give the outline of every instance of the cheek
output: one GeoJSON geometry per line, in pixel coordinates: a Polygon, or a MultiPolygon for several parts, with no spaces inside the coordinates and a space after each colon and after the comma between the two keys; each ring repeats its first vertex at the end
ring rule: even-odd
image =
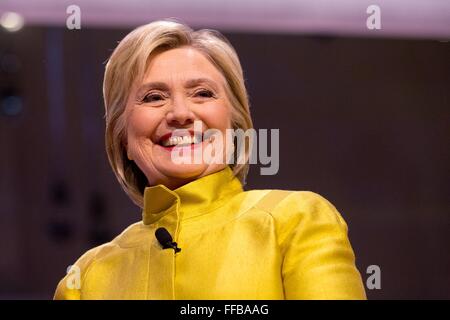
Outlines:
{"type": "Polygon", "coordinates": [[[202,113],[202,120],[207,124],[208,128],[215,128],[223,131],[228,128],[231,128],[231,108],[226,105],[214,105],[209,108],[205,109],[202,113]]]}
{"type": "Polygon", "coordinates": [[[158,124],[159,118],[158,114],[147,109],[143,108],[137,108],[128,114],[127,123],[127,132],[128,140],[133,139],[137,139],[146,137],[149,138],[156,129],[158,124]]]}

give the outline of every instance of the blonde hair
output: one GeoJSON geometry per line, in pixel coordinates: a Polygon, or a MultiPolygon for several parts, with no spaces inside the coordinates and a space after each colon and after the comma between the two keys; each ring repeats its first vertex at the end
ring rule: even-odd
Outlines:
{"type": "MultiPolygon", "coordinates": [[[[105,137],[106,150],[110,164],[120,184],[135,204],[143,208],[143,194],[148,182],[144,174],[134,162],[128,159],[124,142],[126,125],[124,114],[130,91],[135,81],[141,80],[148,65],[150,55],[158,52],[165,51],[183,46],[189,46],[201,51],[226,79],[225,91],[232,106],[232,128],[245,130],[253,128],[249,107],[248,95],[245,86],[242,68],[238,57],[231,43],[218,31],[207,29],[195,31],[186,25],[173,19],[166,19],[152,22],[137,28],[128,34],[118,45],[107,62],[104,78],[103,87],[106,126],[105,137]]],[[[245,144],[244,157],[245,163],[230,164],[234,174],[244,186],[249,167],[249,146],[245,144]]]]}

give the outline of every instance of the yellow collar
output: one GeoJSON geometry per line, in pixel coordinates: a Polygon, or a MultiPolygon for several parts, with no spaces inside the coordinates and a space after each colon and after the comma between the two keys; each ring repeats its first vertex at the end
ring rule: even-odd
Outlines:
{"type": "Polygon", "coordinates": [[[233,175],[232,169],[227,165],[223,170],[213,173],[190,182],[174,190],[172,190],[161,184],[145,188],[144,193],[143,223],[147,225],[155,222],[165,215],[176,210],[180,216],[180,220],[206,213],[218,207],[235,194],[243,191],[242,185],[239,179],[233,175]]]}

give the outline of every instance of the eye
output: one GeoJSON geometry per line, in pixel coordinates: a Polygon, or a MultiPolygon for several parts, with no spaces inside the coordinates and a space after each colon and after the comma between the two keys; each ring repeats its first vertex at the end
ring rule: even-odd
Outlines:
{"type": "Polygon", "coordinates": [[[141,101],[144,103],[156,102],[159,101],[163,100],[163,96],[161,94],[155,93],[149,93],[143,97],[141,101]]]}
{"type": "Polygon", "coordinates": [[[195,96],[203,98],[210,98],[214,97],[214,93],[212,91],[205,89],[204,89],[197,91],[195,94],[195,96]]]}

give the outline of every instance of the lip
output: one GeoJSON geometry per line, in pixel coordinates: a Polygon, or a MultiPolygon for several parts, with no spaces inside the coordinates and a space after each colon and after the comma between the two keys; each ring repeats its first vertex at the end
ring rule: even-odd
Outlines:
{"type": "Polygon", "coordinates": [[[201,146],[203,146],[203,143],[207,142],[207,137],[203,132],[199,131],[195,132],[194,130],[190,130],[184,129],[186,130],[179,130],[180,133],[176,134],[173,132],[168,133],[161,136],[157,141],[159,141],[158,142],[154,144],[165,150],[170,152],[171,151],[176,147],[180,149],[180,148],[187,149],[195,149],[201,146]],[[197,134],[201,137],[202,141],[199,143],[182,146],[178,146],[176,145],[168,147],[162,145],[161,142],[165,139],[172,137],[182,136],[186,136],[186,131],[189,132],[189,133],[191,137],[197,134]]]}
{"type": "Polygon", "coordinates": [[[156,145],[166,151],[170,152],[176,147],[179,149],[195,149],[200,147],[206,142],[208,142],[205,140],[201,142],[200,143],[183,146],[175,146],[165,147],[161,145],[158,144],[156,145]]]}
{"type": "MultiPolygon", "coordinates": [[[[186,131],[188,131],[191,137],[195,135],[196,133],[192,130],[178,130],[182,133],[178,134],[174,134],[174,132],[172,132],[165,134],[162,136],[157,140],[157,144],[160,145],[161,141],[162,141],[171,137],[181,136],[185,136],[186,131]]],[[[197,134],[201,135],[202,140],[203,142],[203,132],[197,132],[197,134]]]]}

